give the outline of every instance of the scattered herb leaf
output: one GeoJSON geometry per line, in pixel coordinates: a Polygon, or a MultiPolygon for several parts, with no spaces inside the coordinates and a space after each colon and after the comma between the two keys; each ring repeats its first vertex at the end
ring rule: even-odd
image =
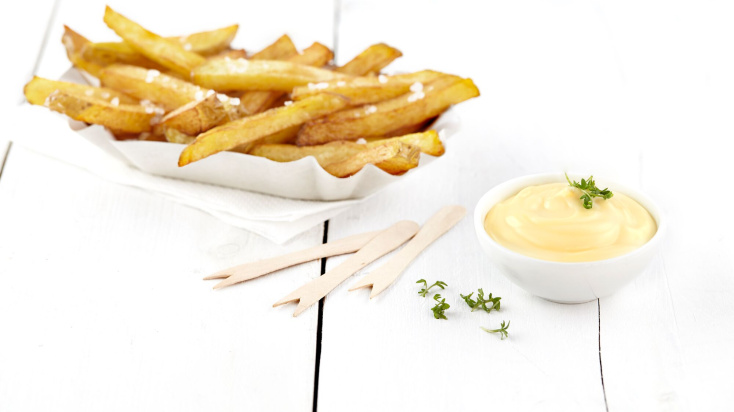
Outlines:
{"type": "Polygon", "coordinates": [[[508,338],[508,331],[507,331],[510,325],[510,321],[508,321],[506,325],[504,320],[503,322],[502,320],[501,327],[498,329],[489,329],[482,327],[480,328],[482,329],[486,332],[491,333],[499,333],[501,337],[501,340],[504,340],[507,336],[508,338]]]}
{"type": "Polygon", "coordinates": [[[441,281],[437,281],[429,287],[425,279],[420,279],[420,280],[415,283],[422,283],[424,284],[424,288],[423,288],[417,293],[423,297],[427,297],[426,296],[430,289],[437,286],[438,287],[443,290],[447,285],[445,282],[441,281]]]}
{"type": "Polygon", "coordinates": [[[447,309],[451,308],[449,304],[445,302],[445,298],[442,299],[441,294],[435,294],[433,298],[437,303],[432,309],[435,319],[447,319],[444,313],[447,309]]]}
{"type": "Polygon", "coordinates": [[[592,197],[599,197],[606,199],[613,197],[613,193],[607,188],[601,190],[597,187],[592,175],[587,179],[582,178],[580,183],[576,181],[572,182],[566,173],[566,178],[570,186],[580,189],[583,193],[580,199],[583,200],[583,207],[590,210],[593,206],[592,197]]]}
{"type": "Polygon", "coordinates": [[[467,295],[460,295],[471,309],[472,312],[476,310],[481,309],[488,313],[494,310],[500,310],[500,304],[501,297],[493,297],[491,292],[486,299],[484,295],[483,289],[479,288],[477,294],[477,300],[472,299],[474,292],[467,295]]]}

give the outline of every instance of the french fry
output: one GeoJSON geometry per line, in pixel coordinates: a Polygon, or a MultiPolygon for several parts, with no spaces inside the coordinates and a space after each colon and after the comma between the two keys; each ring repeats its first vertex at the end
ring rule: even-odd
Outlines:
{"type": "Polygon", "coordinates": [[[250,149],[249,154],[266,158],[279,162],[288,162],[298,160],[304,157],[313,156],[321,166],[346,160],[359,152],[395,142],[400,142],[417,147],[421,152],[434,156],[440,156],[444,154],[444,147],[438,136],[437,132],[431,130],[420,133],[416,133],[398,137],[377,140],[363,144],[347,141],[336,141],[322,145],[310,146],[296,146],[288,144],[260,144],[250,149]]]}
{"type": "Polygon", "coordinates": [[[312,156],[316,159],[319,164],[323,166],[333,163],[343,161],[360,152],[367,149],[367,145],[346,141],[337,141],[323,145],[298,147],[298,146],[286,144],[261,144],[254,147],[248,154],[256,156],[264,157],[277,162],[289,162],[298,160],[305,157],[312,156]]]}
{"type": "MultiPolygon", "coordinates": [[[[391,138],[377,140],[369,142],[365,145],[368,148],[372,148],[388,142],[397,141],[417,147],[423,153],[433,156],[440,156],[445,153],[445,149],[436,131],[432,130],[419,133],[413,133],[391,138]]],[[[304,146],[305,148],[309,146],[304,146]]]]}
{"type": "Polygon", "coordinates": [[[226,50],[219,53],[215,55],[207,57],[208,60],[219,58],[231,58],[229,59],[246,58],[248,53],[243,49],[232,49],[230,50],[226,50]]]}
{"type": "Polygon", "coordinates": [[[309,120],[323,116],[341,109],[347,105],[347,101],[339,96],[324,95],[296,102],[290,105],[272,109],[262,113],[224,124],[199,135],[194,143],[184,149],[179,159],[179,166],[183,166],[222,151],[231,149],[243,144],[258,141],[265,137],[286,129],[299,125],[309,120]]]}
{"type": "Polygon", "coordinates": [[[102,67],[99,65],[84,58],[82,54],[83,50],[90,42],[88,39],[74,31],[67,26],[64,26],[64,33],[62,37],[62,43],[66,50],[67,56],[71,63],[78,68],[85,71],[93,76],[98,77],[102,67]]]}
{"type": "Polygon", "coordinates": [[[371,163],[391,174],[402,174],[418,165],[420,152],[417,147],[403,143],[399,141],[392,141],[381,145],[361,151],[345,160],[325,165],[324,168],[327,172],[337,177],[348,177],[358,172],[365,166],[371,163]]]}
{"type": "Polygon", "coordinates": [[[454,76],[445,75],[424,85],[421,90],[416,90],[404,95],[372,105],[365,106],[343,111],[306,123],[299,132],[297,140],[298,145],[310,145],[321,144],[337,140],[355,140],[361,137],[370,137],[381,136],[393,130],[406,126],[414,125],[440,114],[450,106],[479,95],[479,91],[470,79],[464,79],[454,76]]]}
{"type": "Polygon", "coordinates": [[[133,48],[149,59],[180,74],[185,77],[189,76],[193,68],[203,63],[207,60],[198,54],[187,50],[178,42],[166,39],[144,28],[138,24],[128,19],[107,6],[105,10],[104,22],[133,48]]]}
{"type": "Polygon", "coordinates": [[[192,143],[195,141],[195,137],[183,133],[175,129],[169,128],[163,128],[163,134],[168,142],[175,143],[183,144],[187,145],[192,143]]]}
{"type": "Polygon", "coordinates": [[[64,114],[74,119],[88,123],[99,124],[120,132],[135,133],[150,132],[152,123],[162,114],[153,109],[141,105],[123,104],[115,104],[83,94],[60,90],[56,90],[49,95],[46,106],[53,110],[64,114]]]}
{"type": "Polygon", "coordinates": [[[280,131],[257,140],[251,141],[237,146],[231,149],[231,151],[240,152],[240,153],[249,154],[252,149],[257,146],[263,144],[290,144],[292,147],[301,126],[300,124],[280,131]]]}
{"type": "MultiPolygon", "coordinates": [[[[262,112],[274,106],[275,102],[286,93],[282,92],[259,91],[250,91],[241,95],[239,109],[243,115],[250,115],[262,112]]],[[[294,63],[317,67],[323,66],[333,59],[333,53],[329,48],[320,43],[316,42],[309,47],[287,59],[287,61],[294,63]]]]}
{"type": "MultiPolygon", "coordinates": [[[[141,54],[126,42],[94,42],[86,45],[82,53],[83,57],[89,61],[94,62],[102,66],[106,66],[117,63],[134,65],[161,70],[162,66],[141,54]]],[[[186,50],[205,56],[213,56],[226,51],[237,32],[239,25],[233,25],[211,31],[199,32],[184,36],[168,37],[167,40],[177,42],[186,50]]]]}
{"type": "Polygon", "coordinates": [[[298,53],[294,44],[288,35],[284,35],[280,37],[273,43],[262,50],[254,54],[250,59],[257,60],[284,60],[298,53]]]}
{"type": "MultiPolygon", "coordinates": [[[[245,92],[238,101],[222,98],[223,95],[218,95],[219,99],[208,98],[196,103],[188,104],[168,114],[162,121],[163,126],[177,129],[182,132],[191,135],[198,135],[227,121],[231,121],[244,116],[261,112],[270,108],[284,94],[280,92],[252,91],[245,92]]],[[[323,65],[333,57],[333,53],[325,46],[316,43],[299,54],[297,53],[289,59],[295,63],[323,65]]]]}
{"type": "Polygon", "coordinates": [[[311,84],[294,88],[290,95],[293,100],[298,100],[321,93],[333,93],[342,95],[348,98],[351,104],[357,106],[387,100],[409,92],[412,87],[422,87],[422,84],[434,80],[443,75],[443,73],[427,70],[409,74],[390,76],[357,77],[350,79],[311,84]]]}
{"type": "Polygon", "coordinates": [[[309,84],[348,77],[332,71],[289,62],[272,60],[252,60],[238,59],[234,60],[217,59],[209,61],[194,69],[193,74],[194,83],[199,85],[217,90],[260,90],[290,92],[294,87],[309,84]]]}
{"type": "Polygon", "coordinates": [[[384,136],[378,138],[370,137],[366,138],[367,141],[376,140],[387,138],[402,136],[409,134],[417,133],[425,130],[427,126],[431,124],[436,118],[434,117],[416,124],[405,126],[399,128],[385,133],[384,136]]]}
{"type": "Polygon", "coordinates": [[[172,111],[164,116],[157,128],[162,127],[168,129],[175,129],[185,134],[193,136],[197,135],[229,121],[237,119],[240,117],[237,112],[237,105],[240,99],[234,98],[230,98],[226,95],[213,93],[202,100],[193,101],[172,111]]]}
{"type": "Polygon", "coordinates": [[[343,66],[335,68],[334,70],[341,73],[357,76],[364,76],[377,73],[393,61],[402,56],[402,52],[394,48],[383,43],[379,43],[369,47],[343,66]]]}
{"type": "Polygon", "coordinates": [[[77,94],[82,94],[111,103],[115,98],[118,103],[127,104],[138,104],[137,100],[129,96],[112,89],[95,87],[73,83],[51,80],[35,76],[32,80],[24,86],[24,92],[25,96],[29,103],[36,105],[44,105],[49,96],[54,92],[59,90],[77,94]]]}
{"type": "Polygon", "coordinates": [[[118,90],[142,100],[148,100],[161,105],[167,111],[173,110],[195,100],[202,100],[210,91],[186,81],[161,73],[157,70],[119,64],[114,64],[101,70],[100,79],[103,86],[118,90]]]}

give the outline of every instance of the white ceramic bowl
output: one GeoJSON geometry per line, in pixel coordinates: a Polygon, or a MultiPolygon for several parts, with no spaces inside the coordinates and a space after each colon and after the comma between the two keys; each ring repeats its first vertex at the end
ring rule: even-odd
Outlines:
{"type": "MultiPolygon", "coordinates": [[[[630,197],[645,207],[656,221],[658,228],[656,234],[644,245],[630,253],[606,260],[587,262],[555,262],[529,257],[510,250],[494,241],[484,230],[484,221],[488,212],[495,204],[508,198],[528,186],[565,181],[564,173],[550,173],[526,176],[513,179],[498,185],[490,190],[479,200],[474,212],[474,225],[479,242],[494,264],[498,266],[509,279],[528,292],[551,301],[562,303],[582,303],[611,295],[642,273],[647,268],[658,249],[660,242],[666,231],[666,220],[657,206],[651,199],[639,192],[616,183],[603,179],[603,185],[630,197]]],[[[581,176],[569,175],[573,179],[580,180],[581,176]]]]}

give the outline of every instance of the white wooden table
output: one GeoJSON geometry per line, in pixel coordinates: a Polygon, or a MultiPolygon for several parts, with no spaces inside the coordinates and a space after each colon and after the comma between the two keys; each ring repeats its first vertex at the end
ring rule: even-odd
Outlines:
{"type": "MultiPolygon", "coordinates": [[[[102,22],[103,2],[48,1],[13,3],[0,17],[5,49],[0,92],[5,132],[0,140],[0,281],[0,411],[82,411],[177,410],[310,411],[507,410],[532,411],[730,410],[734,401],[734,327],[734,238],[732,140],[734,136],[734,11],[728,2],[609,1],[371,1],[179,2],[175,4],[113,1],[112,6],[162,34],[175,34],[240,22],[239,45],[255,50],[287,31],[301,48],[316,40],[335,47],[337,62],[343,62],[371,43],[385,41],[405,53],[392,70],[431,68],[472,77],[484,95],[459,107],[463,131],[448,143],[448,154],[428,168],[416,171],[364,203],[281,246],[150,193],[109,183],[81,170],[7,143],[24,128],[5,115],[22,102],[22,85],[33,74],[56,78],[68,67],[59,39],[63,23],[98,41],[115,38],[102,22]],[[507,179],[529,173],[564,170],[588,172],[637,186],[661,203],[671,221],[670,233],[650,270],[615,296],[581,305],[559,305],[531,296],[505,279],[481,252],[468,217],[421,256],[390,290],[371,302],[365,290],[347,293],[348,282],[296,319],[291,316],[293,306],[271,309],[271,303],[324,270],[317,261],[214,293],[200,277],[223,267],[306,247],[407,219],[423,222],[442,205],[460,204],[471,210],[484,191],[507,179]],[[432,319],[429,301],[416,296],[418,278],[447,281],[448,321],[432,319]],[[468,313],[458,295],[481,287],[503,297],[500,314],[468,313]],[[478,329],[511,319],[510,338],[503,341],[478,329]]],[[[327,270],[343,258],[328,259],[327,270]]]]}

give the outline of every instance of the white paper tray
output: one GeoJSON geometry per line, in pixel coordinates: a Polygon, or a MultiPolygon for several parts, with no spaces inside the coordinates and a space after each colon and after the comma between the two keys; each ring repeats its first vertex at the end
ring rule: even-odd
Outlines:
{"type": "MultiPolygon", "coordinates": [[[[118,160],[150,174],[235,188],[289,198],[315,200],[339,200],[361,198],[371,195],[391,183],[418,172],[437,158],[421,154],[419,166],[400,176],[393,176],[370,164],[353,176],[346,178],[338,178],[327,173],[312,156],[292,162],[282,163],[260,157],[230,152],[222,152],[183,167],[178,167],[178,158],[185,145],[175,143],[131,140],[116,140],[104,127],[97,125],[88,126],[84,123],[70,120],[70,128],[118,160]]],[[[447,110],[430,127],[438,132],[445,145],[448,138],[459,130],[459,118],[453,110],[447,110]]],[[[72,69],[61,80],[80,82],[79,72],[72,69]]]]}

